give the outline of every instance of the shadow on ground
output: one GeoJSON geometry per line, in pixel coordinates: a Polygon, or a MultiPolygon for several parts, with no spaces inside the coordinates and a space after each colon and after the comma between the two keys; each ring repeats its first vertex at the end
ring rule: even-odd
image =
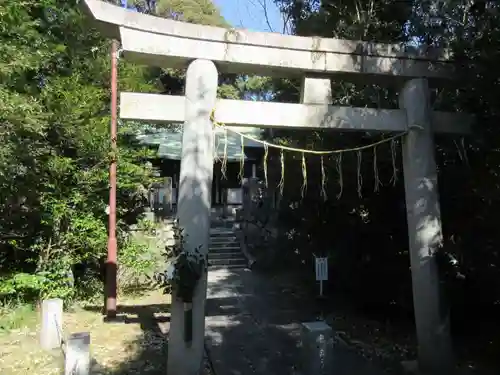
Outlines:
{"type": "MultiPolygon", "coordinates": [[[[146,375],[166,375],[166,370],[168,339],[168,324],[170,320],[169,313],[170,304],[147,304],[149,305],[125,306],[118,306],[117,311],[117,318],[111,321],[106,321],[108,325],[133,324],[137,324],[141,327],[142,334],[134,340],[127,342],[123,350],[131,353],[130,358],[120,364],[109,367],[105,364],[93,360],[92,370],[91,375],[103,374],[110,375],[133,375],[137,374],[146,375]]],[[[94,312],[101,312],[103,308],[96,306],[89,306],[84,309],[94,312]]]]}
{"type": "MultiPolygon", "coordinates": [[[[301,342],[301,323],[314,321],[322,319],[321,307],[313,296],[297,286],[292,279],[285,276],[268,276],[247,270],[216,270],[209,279],[206,322],[207,328],[207,347],[217,375],[242,375],[259,374],[288,375],[310,373],[306,351],[301,342]]],[[[333,351],[328,353],[334,361],[329,373],[367,375],[379,375],[384,374],[379,364],[367,360],[333,337],[333,351]]],[[[320,373],[318,367],[314,373],[320,373]]]]}
{"type": "MultiPolygon", "coordinates": [[[[297,375],[306,373],[304,364],[307,360],[300,339],[301,323],[323,319],[322,309],[326,308],[314,296],[288,275],[267,275],[248,270],[220,270],[209,271],[208,292],[206,310],[206,347],[214,373],[208,370],[209,361],[206,361],[205,375],[297,375]]],[[[118,306],[118,320],[108,325],[139,325],[138,336],[123,346],[123,352],[128,353],[110,366],[106,363],[97,363],[92,374],[121,375],[166,375],[169,319],[169,304],[152,304],[133,306],[118,306]]],[[[394,375],[403,373],[399,362],[403,359],[397,356],[387,359],[365,352],[354,341],[346,343],[342,336],[336,336],[333,341],[334,350],[329,354],[333,357],[334,369],[330,373],[337,375],[394,375]]],[[[100,313],[101,307],[91,306],[87,310],[100,313]]],[[[357,320],[348,319],[346,325],[357,320]]],[[[483,374],[481,370],[470,373],[483,374]]],[[[92,346],[98,346],[99,342],[93,342],[92,346]]],[[[329,305],[325,310],[332,310],[329,305]]]]}
{"type": "MultiPolygon", "coordinates": [[[[300,323],[308,321],[314,321],[322,318],[321,309],[314,297],[299,288],[289,277],[264,275],[248,270],[239,270],[231,271],[222,269],[210,271],[206,315],[206,347],[215,375],[298,375],[304,373],[303,356],[300,339],[300,323]]],[[[168,304],[146,304],[137,306],[119,306],[117,310],[118,318],[109,324],[138,324],[142,331],[138,338],[128,343],[123,350],[131,353],[128,359],[111,367],[101,363],[95,363],[92,374],[121,375],[147,375],[166,374],[168,338],[168,304]]],[[[336,375],[379,375],[384,374],[379,365],[369,361],[340,343],[335,342],[334,358],[336,375]]],[[[100,312],[102,307],[92,306],[86,309],[95,312],[100,312]]],[[[209,360],[206,363],[205,374],[212,374],[208,369],[209,360]]]]}

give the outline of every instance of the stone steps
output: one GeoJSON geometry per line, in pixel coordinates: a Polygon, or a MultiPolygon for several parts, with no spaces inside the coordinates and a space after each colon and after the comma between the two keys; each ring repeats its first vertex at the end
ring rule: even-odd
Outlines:
{"type": "Polygon", "coordinates": [[[210,229],[210,243],[208,260],[209,258],[209,270],[224,268],[237,269],[247,268],[248,262],[241,250],[239,241],[233,228],[223,227],[215,227],[210,229]]]}
{"type": "Polygon", "coordinates": [[[241,253],[241,249],[240,246],[228,246],[226,247],[210,247],[209,250],[209,255],[214,255],[228,253],[241,253]]]}
{"type": "Polygon", "coordinates": [[[239,258],[231,259],[209,259],[209,270],[216,268],[223,268],[242,269],[248,267],[248,264],[245,258],[243,257],[239,258]]]}
{"type": "Polygon", "coordinates": [[[234,235],[228,235],[224,236],[219,236],[211,237],[210,240],[210,244],[215,246],[220,245],[231,244],[235,244],[239,245],[239,239],[234,235]]]}
{"type": "Polygon", "coordinates": [[[210,258],[213,260],[220,260],[229,259],[227,260],[236,259],[243,259],[245,260],[240,250],[239,249],[231,251],[223,252],[211,253],[214,255],[210,258]]]}

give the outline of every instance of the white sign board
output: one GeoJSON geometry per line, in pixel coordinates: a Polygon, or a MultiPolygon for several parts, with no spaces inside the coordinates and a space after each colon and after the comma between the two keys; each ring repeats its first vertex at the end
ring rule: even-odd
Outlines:
{"type": "Polygon", "coordinates": [[[323,296],[323,282],[327,280],[328,280],[328,258],[326,257],[315,257],[315,267],[316,281],[319,281],[320,290],[319,291],[320,296],[323,296]]]}
{"type": "Polygon", "coordinates": [[[315,260],[315,265],[316,281],[324,281],[328,280],[328,258],[324,257],[316,257],[315,260]]]}

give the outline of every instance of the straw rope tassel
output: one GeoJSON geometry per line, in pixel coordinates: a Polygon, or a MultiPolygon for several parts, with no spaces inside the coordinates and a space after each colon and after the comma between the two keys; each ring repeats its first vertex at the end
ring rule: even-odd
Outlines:
{"type": "Polygon", "coordinates": [[[228,144],[227,129],[224,129],[224,143],[223,156],[221,168],[221,172],[224,179],[227,180],[227,174],[226,176],[227,166],[227,150],[228,144]]]}
{"type": "Polygon", "coordinates": [[[301,152],[309,154],[320,155],[324,155],[337,154],[345,152],[350,152],[366,150],[379,145],[390,142],[396,139],[400,138],[408,133],[408,131],[403,132],[394,136],[380,140],[371,144],[352,148],[332,150],[324,150],[324,151],[304,149],[281,145],[274,144],[251,136],[250,135],[241,133],[234,129],[228,129],[225,125],[221,123],[215,122],[214,117],[215,110],[213,110],[211,115],[211,119],[217,127],[221,127],[249,140],[253,141],[260,144],[279,149],[288,151],[301,152]]]}
{"type": "Polygon", "coordinates": [[[328,199],[326,189],[326,183],[327,183],[325,170],[324,163],[324,158],[322,155],[320,160],[321,166],[321,195],[325,201],[328,199]]]}
{"type": "Polygon", "coordinates": [[[394,187],[396,185],[398,178],[397,161],[396,159],[397,157],[396,140],[392,139],[390,144],[391,152],[391,158],[392,164],[393,174],[390,181],[394,187]]]}
{"type": "Polygon", "coordinates": [[[464,160],[467,165],[469,165],[469,161],[467,151],[465,144],[465,138],[463,137],[461,137],[461,143],[464,159],[464,160]]]}
{"type": "Polygon", "coordinates": [[[267,145],[264,145],[264,170],[265,186],[267,189],[268,185],[268,147],[267,145]]]}
{"type": "Polygon", "coordinates": [[[303,183],[301,189],[301,196],[303,199],[307,190],[307,166],[306,162],[305,155],[306,154],[302,153],[302,169],[303,183]]]}
{"type": "Polygon", "coordinates": [[[336,160],[336,169],[338,174],[339,182],[339,188],[340,188],[339,192],[336,197],[337,197],[338,200],[342,196],[343,190],[343,182],[342,163],[342,153],[339,153],[336,160]]]}
{"type": "Polygon", "coordinates": [[[382,184],[379,177],[379,172],[377,162],[377,149],[376,145],[373,149],[373,158],[374,178],[374,191],[377,192],[379,191],[380,186],[382,186],[382,184]]]}
{"type": "Polygon", "coordinates": [[[363,180],[361,171],[362,155],[360,150],[358,150],[357,153],[357,190],[359,198],[362,198],[362,190],[363,180]]]}
{"type": "Polygon", "coordinates": [[[221,162],[221,159],[219,155],[220,137],[218,137],[215,131],[216,127],[214,125],[213,132],[213,141],[215,153],[215,158],[216,162],[221,162]]]}
{"type": "MultiPolygon", "coordinates": [[[[376,146],[390,142],[391,146],[391,150],[393,173],[391,180],[392,184],[396,185],[398,172],[396,159],[397,155],[396,148],[396,140],[406,135],[408,131],[380,140],[371,144],[352,148],[331,150],[310,150],[275,144],[244,134],[233,129],[229,129],[222,123],[215,121],[215,108],[211,113],[210,118],[215,127],[219,127],[224,129],[224,153],[221,170],[223,178],[227,179],[226,173],[227,169],[227,149],[228,145],[227,138],[227,130],[231,131],[236,134],[240,135],[242,146],[242,157],[240,160],[240,171],[239,176],[241,180],[243,179],[244,159],[244,138],[263,145],[265,149],[264,166],[264,172],[267,188],[268,182],[268,172],[267,168],[268,160],[268,147],[280,149],[281,174],[281,178],[279,183],[280,193],[283,194],[285,174],[284,157],[284,151],[301,152],[303,161],[303,174],[304,182],[302,188],[302,195],[306,192],[307,186],[307,170],[305,160],[305,154],[322,155],[320,156],[337,154],[336,165],[336,169],[339,176],[339,184],[340,190],[337,196],[337,200],[341,197],[343,190],[342,157],[342,153],[347,152],[357,152],[357,172],[358,194],[361,199],[362,195],[362,186],[363,180],[361,172],[361,151],[372,148],[374,148],[374,163],[375,185],[375,192],[382,185],[380,181],[376,157],[376,146]]],[[[326,174],[324,170],[324,161],[321,157],[322,181],[321,193],[326,201],[326,174]]],[[[462,155],[467,158],[462,139],[462,144],[464,151],[462,155]]],[[[216,148],[218,151],[218,143],[216,148]]]]}
{"type": "Polygon", "coordinates": [[[240,168],[238,176],[240,181],[242,182],[244,177],[244,165],[245,161],[244,144],[244,138],[242,135],[240,137],[241,147],[240,168]]]}
{"type": "Polygon", "coordinates": [[[280,194],[283,195],[284,186],[285,172],[284,153],[282,149],[281,151],[280,157],[281,171],[281,176],[280,181],[278,185],[279,191],[280,189],[280,194]]]}

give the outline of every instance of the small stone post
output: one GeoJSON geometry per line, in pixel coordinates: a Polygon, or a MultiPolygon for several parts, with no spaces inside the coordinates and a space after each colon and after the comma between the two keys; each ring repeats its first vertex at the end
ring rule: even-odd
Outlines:
{"type": "MultiPolygon", "coordinates": [[[[201,245],[201,252],[208,254],[212,181],[214,160],[213,147],[213,125],[210,119],[210,115],[215,106],[218,81],[218,72],[213,62],[206,60],[195,60],[188,67],[186,78],[186,110],[182,141],[182,155],[180,171],[180,181],[178,207],[178,214],[179,226],[184,229],[186,251],[192,251],[201,245]]],[[[167,373],[178,375],[196,375],[200,373],[204,352],[205,326],[205,306],[207,287],[207,277],[206,272],[196,288],[192,303],[193,324],[192,341],[188,344],[184,339],[184,304],[173,295],[172,301],[167,373]]]]}
{"type": "Polygon", "coordinates": [[[63,305],[63,299],[49,299],[42,302],[42,320],[40,338],[41,347],[45,350],[52,350],[60,347],[62,340],[63,305]]]}
{"type": "Polygon", "coordinates": [[[79,333],[71,334],[68,339],[66,345],[65,368],[64,375],[90,375],[90,335],[87,331],[83,333],[79,333]]]}
{"type": "Polygon", "coordinates": [[[304,375],[329,375],[334,374],[332,365],[333,345],[333,335],[332,328],[323,321],[310,322],[302,323],[301,331],[302,353],[302,369],[304,375]]]}
{"type": "Polygon", "coordinates": [[[172,178],[170,177],[165,177],[164,180],[164,187],[163,208],[163,215],[164,219],[168,218],[172,213],[172,188],[173,190],[172,182],[172,178]]]}
{"type": "Polygon", "coordinates": [[[415,317],[419,351],[419,370],[426,374],[449,374],[453,367],[452,352],[448,316],[441,300],[439,271],[435,256],[442,244],[442,231],[438,190],[437,174],[433,136],[431,128],[431,111],[429,99],[428,82],[424,79],[414,79],[406,83],[400,95],[400,107],[406,110],[409,132],[405,138],[402,147],[410,256],[415,317]]]}

